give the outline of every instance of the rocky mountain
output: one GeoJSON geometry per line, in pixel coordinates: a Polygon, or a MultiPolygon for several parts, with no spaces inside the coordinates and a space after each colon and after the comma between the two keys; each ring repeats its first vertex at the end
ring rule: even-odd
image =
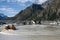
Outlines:
{"type": "Polygon", "coordinates": [[[36,20],[39,15],[41,18],[42,14],[40,14],[43,9],[44,9],[41,5],[37,4],[33,4],[31,5],[25,9],[21,11],[13,18],[11,19],[16,20],[36,20]]]}
{"type": "Polygon", "coordinates": [[[49,4],[45,7],[47,8],[43,8],[45,9],[42,11],[43,16],[44,14],[43,19],[46,20],[59,20],[60,18],[60,11],[59,13],[60,9],[60,0],[52,0],[52,2],[51,3],[47,3],[49,4]]]}
{"type": "Polygon", "coordinates": [[[37,4],[33,4],[28,7],[25,9],[21,11],[15,16],[11,19],[15,21],[28,20],[36,20],[34,21],[40,20],[38,21],[43,20],[53,20],[51,21],[56,20],[60,20],[60,0],[48,0],[48,1],[42,4],[43,5],[37,4]]]}
{"type": "Polygon", "coordinates": [[[8,17],[7,16],[1,13],[0,14],[0,20],[4,20],[8,17]]]}

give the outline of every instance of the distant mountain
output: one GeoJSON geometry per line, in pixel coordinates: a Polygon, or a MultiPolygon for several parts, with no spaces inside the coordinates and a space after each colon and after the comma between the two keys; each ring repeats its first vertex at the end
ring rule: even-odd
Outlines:
{"type": "Polygon", "coordinates": [[[37,4],[33,4],[28,7],[25,9],[21,11],[15,16],[13,18],[9,18],[15,21],[28,20],[36,20],[34,21],[40,20],[38,21],[43,20],[53,20],[51,21],[56,20],[60,20],[60,0],[49,0],[47,1],[41,5],[37,4]]]}
{"type": "Polygon", "coordinates": [[[4,20],[8,17],[7,16],[1,13],[0,14],[0,20],[4,20]]]}

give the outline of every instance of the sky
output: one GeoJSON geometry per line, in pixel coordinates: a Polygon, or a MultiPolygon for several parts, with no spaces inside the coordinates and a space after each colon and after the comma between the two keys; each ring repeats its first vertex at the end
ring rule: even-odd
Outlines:
{"type": "Polygon", "coordinates": [[[44,3],[44,2],[48,0],[0,0],[0,13],[4,13],[2,14],[9,16],[7,17],[12,17],[19,13],[20,11],[25,9],[25,8],[29,6],[33,3],[40,4],[44,3]]]}

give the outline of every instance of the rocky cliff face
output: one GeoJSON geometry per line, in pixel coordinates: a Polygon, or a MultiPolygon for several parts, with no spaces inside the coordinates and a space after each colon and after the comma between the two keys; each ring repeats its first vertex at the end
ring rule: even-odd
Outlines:
{"type": "Polygon", "coordinates": [[[60,0],[53,0],[52,2],[48,4],[44,10],[41,12],[44,14],[43,19],[50,20],[55,20],[59,19],[60,14],[59,9],[60,11],[60,0]]]}

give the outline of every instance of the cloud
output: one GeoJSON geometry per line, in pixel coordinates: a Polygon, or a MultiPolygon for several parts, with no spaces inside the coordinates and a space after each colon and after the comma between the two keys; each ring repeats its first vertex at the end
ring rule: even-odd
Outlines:
{"type": "Polygon", "coordinates": [[[17,0],[17,2],[19,2],[24,3],[30,1],[28,0],[17,0]]]}
{"type": "Polygon", "coordinates": [[[45,2],[46,1],[48,0],[0,0],[3,1],[10,2],[14,2],[25,3],[29,1],[30,2],[35,3],[35,2],[39,4],[41,4],[45,2]]]}
{"type": "Polygon", "coordinates": [[[34,0],[5,0],[8,2],[16,2],[25,3],[29,1],[32,2],[36,1],[34,0]]]}
{"type": "Polygon", "coordinates": [[[47,1],[48,0],[40,0],[36,1],[37,4],[41,4],[47,1]]]}
{"type": "Polygon", "coordinates": [[[9,12],[10,13],[14,13],[14,14],[18,12],[16,11],[11,8],[0,8],[1,11],[9,12]]]}
{"type": "Polygon", "coordinates": [[[20,4],[20,6],[26,6],[25,3],[28,2],[39,4],[41,4],[45,2],[46,1],[48,0],[7,0],[7,2],[16,2],[20,4]]]}
{"type": "Polygon", "coordinates": [[[34,3],[36,0],[16,0],[19,2],[23,3],[30,2],[34,3]]]}
{"type": "Polygon", "coordinates": [[[10,14],[7,16],[13,16],[18,13],[18,11],[11,8],[3,7],[1,9],[0,7],[0,11],[2,11],[7,14],[10,14]]]}
{"type": "Polygon", "coordinates": [[[46,1],[48,0],[0,0],[0,1],[4,1],[10,3],[19,3],[20,6],[26,6],[25,3],[28,2],[39,4],[41,4],[45,2],[46,1]]]}

